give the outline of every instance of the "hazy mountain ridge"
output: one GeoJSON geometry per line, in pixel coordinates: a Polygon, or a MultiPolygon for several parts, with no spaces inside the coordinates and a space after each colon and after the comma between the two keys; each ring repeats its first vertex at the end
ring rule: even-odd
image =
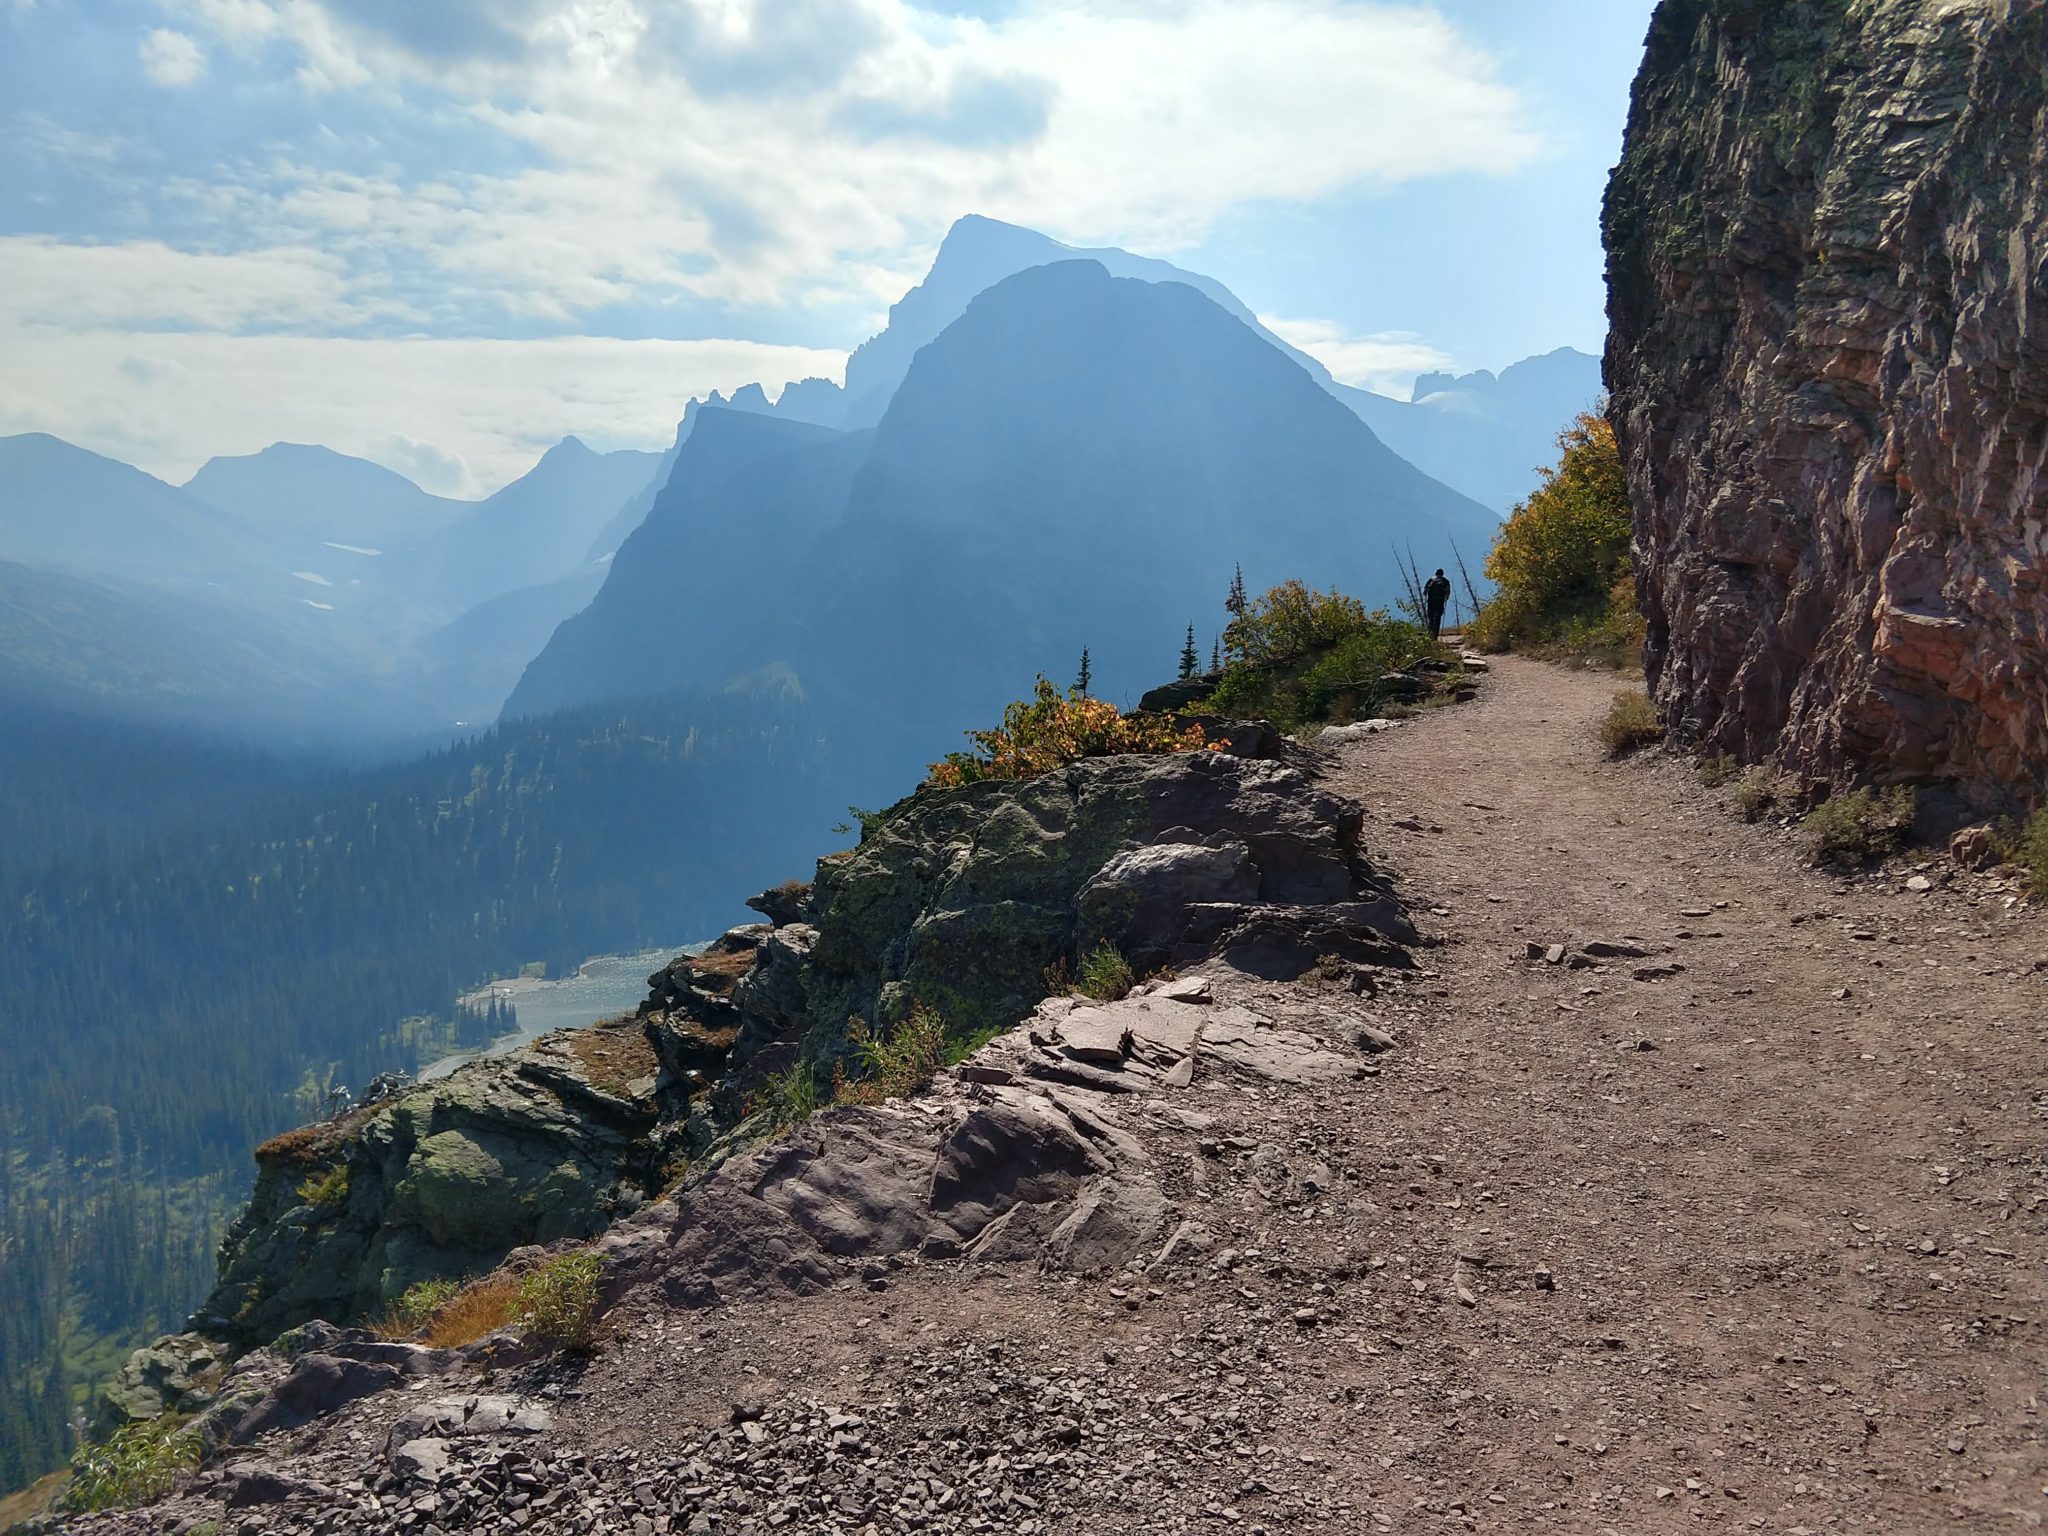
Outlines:
{"type": "Polygon", "coordinates": [[[525,475],[478,503],[434,497],[394,471],[323,448],[281,443],[256,455],[211,460],[182,488],[43,434],[0,439],[0,560],[13,566],[4,583],[7,622],[0,634],[0,678],[16,692],[60,701],[72,693],[98,709],[280,743],[410,744],[494,713],[526,660],[602,576],[583,555],[594,532],[646,483],[660,456],[631,450],[600,455],[573,438],[555,446],[525,475]],[[492,614],[464,624],[464,615],[489,603],[492,614]]]}
{"type": "Polygon", "coordinates": [[[1190,621],[1221,628],[1217,605],[1237,558],[1256,585],[1313,569],[1378,603],[1399,596],[1390,547],[1484,549],[1492,516],[1403,462],[1284,355],[1192,287],[1113,277],[1095,261],[1029,268],[975,298],[961,318],[920,351],[873,433],[844,434],[742,411],[702,410],[648,519],[623,546],[596,600],[560,629],[507,702],[507,718],[662,686],[709,686],[774,660],[788,663],[804,681],[909,709],[915,735],[932,744],[1091,646],[1103,696],[1139,692],[1170,669],[1176,640],[1190,621]]]}

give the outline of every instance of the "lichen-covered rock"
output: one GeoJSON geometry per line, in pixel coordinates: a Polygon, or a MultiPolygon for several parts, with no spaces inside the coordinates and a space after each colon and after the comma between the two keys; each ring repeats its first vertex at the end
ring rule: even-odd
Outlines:
{"type": "Polygon", "coordinates": [[[259,1148],[256,1191],[224,1243],[222,1279],[197,1320],[207,1332],[244,1344],[259,1343],[312,1318],[340,1324],[375,1314],[417,1281],[485,1272],[517,1245],[593,1235],[660,1187],[662,1158],[656,1098],[657,1060],[640,1031],[628,1024],[554,1033],[504,1056],[484,1059],[330,1124],[309,1127],[259,1148]]]}
{"type": "Polygon", "coordinates": [[[113,1381],[103,1388],[94,1403],[90,1429],[95,1439],[102,1440],[128,1423],[155,1418],[166,1412],[188,1413],[212,1398],[219,1385],[232,1352],[219,1341],[194,1332],[166,1336],[130,1354],[113,1381]]]}
{"type": "Polygon", "coordinates": [[[1360,852],[1363,812],[1355,804],[1320,790],[1294,766],[1212,753],[1089,758],[1035,779],[922,790],[887,813],[851,855],[820,863],[813,898],[817,934],[804,980],[813,1025],[837,1028],[850,1018],[886,1025],[919,1004],[935,1007],[956,1031],[1008,1026],[1029,1012],[1047,991],[1046,972],[1102,938],[1131,945],[1149,963],[1213,954],[1226,927],[1210,920],[1201,939],[1190,938],[1190,926],[1221,903],[1234,912],[1267,907],[1338,907],[1381,942],[1415,936],[1360,852]],[[1204,846],[1235,851],[1209,856],[1159,851],[1204,846]]]}
{"type": "Polygon", "coordinates": [[[1636,510],[1636,555],[1651,684],[1672,732],[1690,745],[1780,764],[1808,781],[1951,780],[1986,805],[2039,800],[2048,768],[2048,25],[2048,7],[1997,0],[1665,0],[1656,14],[1606,212],[1611,328],[1605,369],[1636,510]]]}

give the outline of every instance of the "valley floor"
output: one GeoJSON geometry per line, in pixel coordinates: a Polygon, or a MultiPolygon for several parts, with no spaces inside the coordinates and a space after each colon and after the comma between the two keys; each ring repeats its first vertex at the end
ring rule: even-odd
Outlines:
{"type": "MultiPolygon", "coordinates": [[[[588,1366],[545,1387],[556,1425],[532,1450],[569,1491],[531,1530],[1439,1531],[2001,1531],[2038,1528],[2048,1499],[2043,1400],[2042,1110],[2048,1106],[2048,926],[1976,875],[1837,881],[1804,868],[1783,832],[1741,824],[1676,760],[1602,761],[1592,735],[1614,680],[1506,658],[1478,699],[1347,749],[1332,785],[1368,805],[1367,843],[1441,944],[1411,979],[1358,999],[1338,980],[1280,987],[1217,975],[1217,998],[1332,1040],[1367,1022],[1395,1036],[1394,1048],[1301,1084],[1205,1069],[1167,1110],[1134,1113],[1172,1199],[1209,1229],[1210,1247],[1139,1274],[1085,1280],[1019,1268],[912,1262],[816,1295],[679,1313],[643,1301],[613,1314],[614,1338],[588,1366]],[[777,1447],[842,1442],[889,1494],[808,1518],[774,1514],[822,1491],[818,1460],[777,1447]],[[669,1523],[670,1491],[725,1480],[758,1490],[761,1518],[669,1523]],[[1653,953],[1576,969],[1527,958],[1527,946],[1628,940],[1653,953]]],[[[378,1461],[379,1424],[364,1420],[308,1443],[310,1475],[378,1461]]],[[[277,1508],[228,1516],[228,1529],[299,1529],[277,1508]]],[[[361,1510],[309,1526],[365,1528],[361,1510]]]]}

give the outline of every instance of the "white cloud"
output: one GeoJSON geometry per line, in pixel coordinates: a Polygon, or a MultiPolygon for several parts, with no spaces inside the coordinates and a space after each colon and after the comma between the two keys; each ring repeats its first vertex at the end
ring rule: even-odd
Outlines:
{"type": "Polygon", "coordinates": [[[229,331],[249,326],[343,326],[376,309],[352,301],[341,261],[310,248],[283,248],[234,254],[193,253],[146,241],[81,246],[33,235],[0,237],[0,336],[15,327],[66,330],[110,326],[145,328],[179,325],[229,331]]]}
{"type": "Polygon", "coordinates": [[[403,475],[422,488],[435,494],[457,498],[470,498],[477,494],[476,482],[462,454],[445,452],[432,444],[419,441],[403,434],[395,434],[365,456],[403,475]]]}
{"type": "Polygon", "coordinates": [[[135,333],[12,326],[0,319],[0,435],[42,430],[180,482],[210,455],[252,453],[275,441],[314,441],[412,473],[430,460],[466,467],[463,494],[484,494],[524,472],[547,446],[572,433],[597,448],[666,448],[687,398],[752,382],[843,375],[843,353],[731,340],[672,341],[571,337],[526,341],[418,338],[360,340],[288,335],[238,336],[199,332],[135,333]]]}
{"type": "Polygon", "coordinates": [[[174,88],[190,85],[202,78],[206,71],[206,55],[189,35],[160,27],[147,34],[140,45],[139,54],[146,74],[157,85],[174,88]]]}
{"type": "Polygon", "coordinates": [[[988,212],[1086,243],[1114,242],[1163,253],[1195,244],[1230,210],[1257,200],[1305,201],[1453,173],[1510,173],[1539,149],[1520,97],[1498,80],[1487,56],[1430,8],[1352,0],[1050,0],[994,21],[942,15],[896,0],[531,0],[418,7],[386,0],[187,0],[190,23],[248,36],[260,10],[297,51],[300,81],[319,92],[361,87],[394,102],[428,95],[535,157],[533,168],[429,184],[396,168],[376,197],[308,202],[303,168],[241,172],[245,221],[326,219],[377,251],[404,250],[437,267],[453,290],[489,298],[513,313],[565,317],[624,302],[677,297],[769,307],[802,295],[865,304],[877,268],[897,276],[962,212],[988,212]]]}
{"type": "Polygon", "coordinates": [[[1354,337],[1332,321],[1313,319],[1287,319],[1260,314],[1260,323],[1284,340],[1323,363],[1338,381],[1406,401],[1418,374],[1450,368],[1454,359],[1421,337],[1408,332],[1384,332],[1354,337]]]}

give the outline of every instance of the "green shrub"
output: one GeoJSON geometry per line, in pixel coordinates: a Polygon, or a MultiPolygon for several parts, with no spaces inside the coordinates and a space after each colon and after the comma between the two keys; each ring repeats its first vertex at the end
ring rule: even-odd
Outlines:
{"type": "Polygon", "coordinates": [[[375,1326],[374,1331],[386,1338],[404,1338],[425,1328],[439,1312],[464,1291],[463,1282],[452,1279],[430,1279],[415,1283],[391,1303],[384,1316],[375,1326]]]}
{"type": "Polygon", "coordinates": [[[198,1468],[202,1454],[201,1438],[170,1415],[126,1424],[102,1443],[82,1445],[71,1460],[72,1479],[63,1501],[71,1512],[87,1512],[126,1507],[156,1499],[169,1492],[179,1474],[198,1468]]]}
{"type": "Polygon", "coordinates": [[[1910,785],[1881,790],[1862,788],[1827,800],[1807,815],[1803,827],[1808,857],[1817,865],[1845,868],[1861,866],[1897,850],[1902,845],[1915,817],[1916,797],[1910,785]]]}
{"type": "Polygon", "coordinates": [[[1135,979],[1127,961],[1113,945],[1104,941],[1082,959],[1077,990],[1083,995],[1099,1001],[1117,1001],[1129,995],[1135,979]]]}
{"type": "MultiPolygon", "coordinates": [[[[1032,700],[1014,702],[1006,708],[1002,725],[991,730],[967,732],[977,751],[951,754],[929,768],[926,784],[948,788],[985,780],[1031,779],[1083,758],[1128,753],[1177,753],[1224,749],[1229,743],[1208,741],[1201,726],[1176,727],[1170,718],[1159,715],[1123,715],[1114,705],[1073,692],[1062,696],[1044,676],[1038,677],[1032,700]]],[[[872,830],[864,817],[863,830],[872,830]]]]}
{"type": "Polygon", "coordinates": [[[1767,769],[1759,767],[1750,769],[1735,785],[1731,793],[1731,802],[1744,821],[1757,822],[1777,803],[1779,787],[1776,776],[1767,769]]]}
{"type": "Polygon", "coordinates": [[[1637,664],[1646,628],[1638,610],[1629,556],[1632,518],[1625,473],[1612,425],[1596,414],[1583,414],[1559,437],[1559,463],[1542,471],[1543,483],[1504,523],[1484,566],[1496,590],[1464,632],[1468,643],[1493,651],[1516,649],[1620,665],[1637,664]]]}
{"type": "Polygon", "coordinates": [[[305,1204],[325,1210],[337,1209],[346,1202],[349,1191],[349,1171],[346,1163],[337,1163],[326,1169],[308,1175],[297,1188],[298,1197],[305,1204]]]}
{"type": "Polygon", "coordinates": [[[1420,626],[1379,611],[1369,611],[1356,599],[1337,592],[1316,592],[1298,581],[1288,581],[1253,602],[1225,630],[1223,641],[1227,658],[1222,677],[1205,706],[1214,713],[1241,718],[1267,718],[1286,731],[1354,715],[1359,706],[1377,708],[1379,682],[1385,674],[1406,669],[1419,659],[1448,655],[1420,626]]]}
{"type": "Polygon", "coordinates": [[[1607,714],[1599,724],[1599,737],[1609,756],[1617,758],[1662,739],[1666,732],[1654,706],[1642,689],[1630,689],[1617,692],[1607,714]]]}
{"type": "Polygon", "coordinates": [[[2001,859],[2021,869],[2025,875],[2029,894],[2038,899],[2048,899],[2048,806],[2044,806],[2023,822],[2008,823],[2001,828],[1997,849],[2001,859]]]}
{"type": "Polygon", "coordinates": [[[581,1349],[588,1345],[594,1333],[602,1267],[601,1261],[595,1253],[583,1252],[558,1256],[519,1278],[518,1314],[523,1330],[530,1336],[556,1349],[581,1349]]]}

